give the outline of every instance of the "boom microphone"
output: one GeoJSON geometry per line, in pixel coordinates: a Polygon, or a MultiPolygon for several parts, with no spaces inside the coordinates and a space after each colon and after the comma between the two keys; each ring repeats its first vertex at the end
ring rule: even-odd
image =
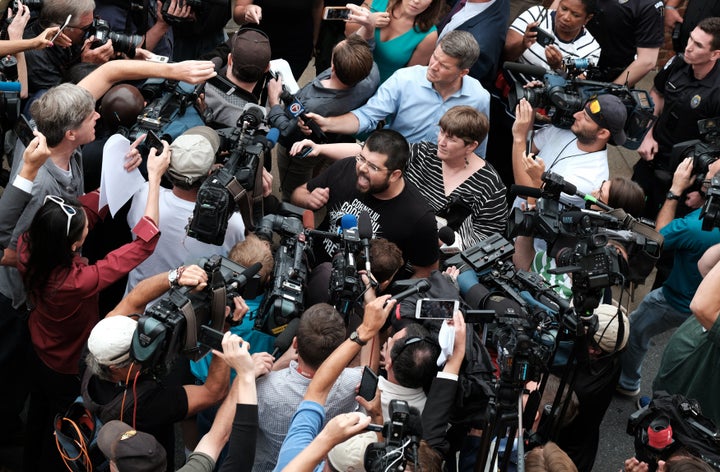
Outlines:
{"type": "Polygon", "coordinates": [[[281,355],[289,349],[296,334],[299,326],[300,320],[299,318],[295,318],[290,321],[285,329],[279,334],[275,340],[272,355],[275,360],[281,355]]]}

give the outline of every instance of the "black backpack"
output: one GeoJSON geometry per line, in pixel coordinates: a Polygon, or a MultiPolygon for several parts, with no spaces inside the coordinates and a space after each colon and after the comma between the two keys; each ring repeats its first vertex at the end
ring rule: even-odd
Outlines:
{"type": "Polygon", "coordinates": [[[680,394],[671,395],[664,391],[657,391],[649,405],[632,414],[628,421],[627,433],[635,437],[635,446],[636,456],[638,460],[648,463],[651,467],[656,466],[658,460],[666,460],[678,450],[682,448],[686,450],[692,455],[701,459],[716,469],[720,469],[720,433],[712,420],[703,415],[697,401],[689,399],[680,394]],[[649,435],[653,432],[669,432],[668,427],[672,429],[672,441],[663,447],[654,447],[649,444],[649,435]]]}

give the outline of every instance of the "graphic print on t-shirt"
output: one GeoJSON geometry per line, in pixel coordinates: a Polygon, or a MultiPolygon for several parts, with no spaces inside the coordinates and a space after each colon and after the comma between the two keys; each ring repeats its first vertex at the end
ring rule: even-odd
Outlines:
{"type": "MultiPolygon", "coordinates": [[[[341,224],[342,217],[346,214],[352,214],[357,218],[363,212],[367,212],[370,218],[374,238],[382,237],[382,231],[378,221],[380,215],[361,201],[356,198],[351,201],[342,202],[339,206],[333,208],[328,211],[329,232],[336,234],[342,229],[341,224]]],[[[333,256],[338,249],[337,243],[327,238],[322,243],[328,255],[333,256]]]]}

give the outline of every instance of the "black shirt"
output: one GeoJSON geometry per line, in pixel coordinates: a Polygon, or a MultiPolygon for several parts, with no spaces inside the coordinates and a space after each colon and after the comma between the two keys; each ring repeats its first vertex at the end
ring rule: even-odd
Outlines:
{"type": "Polygon", "coordinates": [[[637,48],[658,48],[662,46],[664,41],[663,2],[656,0],[632,0],[622,2],[618,0],[598,0],[598,11],[587,25],[587,28],[601,46],[601,55],[598,66],[604,71],[600,80],[610,82],[616,79],[625,68],[634,61],[637,48]]]}

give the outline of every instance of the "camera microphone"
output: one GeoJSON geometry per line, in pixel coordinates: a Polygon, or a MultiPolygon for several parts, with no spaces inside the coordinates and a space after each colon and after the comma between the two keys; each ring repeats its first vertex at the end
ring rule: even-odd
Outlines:
{"type": "Polygon", "coordinates": [[[535,77],[540,78],[544,77],[548,72],[544,67],[512,62],[507,61],[503,63],[503,69],[521,74],[535,77]]]}
{"type": "Polygon", "coordinates": [[[288,323],[286,327],[276,338],[274,344],[274,349],[272,353],[273,358],[276,360],[285,352],[289,349],[296,334],[299,326],[300,320],[299,318],[294,318],[288,323]]]}
{"type": "Polygon", "coordinates": [[[368,273],[368,277],[370,277],[371,270],[370,255],[370,241],[373,236],[372,224],[368,211],[362,211],[358,218],[358,233],[363,247],[365,262],[365,268],[368,273]]]}
{"type": "Polygon", "coordinates": [[[511,202],[515,197],[520,196],[535,198],[542,198],[542,193],[541,189],[532,187],[518,185],[512,184],[510,191],[510,196],[509,198],[511,202]]]}
{"type": "Polygon", "coordinates": [[[462,245],[460,236],[453,229],[448,226],[443,226],[438,231],[438,237],[444,244],[440,247],[441,253],[451,255],[460,253],[462,245]]]}
{"type": "Polygon", "coordinates": [[[235,282],[233,282],[232,286],[237,289],[241,288],[253,277],[261,270],[262,266],[261,262],[257,262],[252,265],[246,269],[240,274],[235,282]]]}
{"type": "Polygon", "coordinates": [[[426,279],[420,279],[418,282],[409,288],[398,293],[392,296],[389,300],[395,300],[398,302],[415,294],[429,290],[431,286],[430,282],[426,279]]]}

